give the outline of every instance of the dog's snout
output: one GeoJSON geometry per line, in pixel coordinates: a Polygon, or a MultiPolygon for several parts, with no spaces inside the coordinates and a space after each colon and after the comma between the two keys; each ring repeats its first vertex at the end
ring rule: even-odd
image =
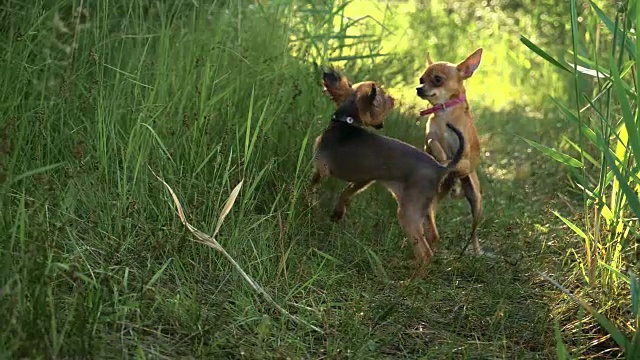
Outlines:
{"type": "Polygon", "coordinates": [[[420,96],[424,94],[424,90],[423,86],[420,86],[416,88],[417,94],[419,96],[420,96]]]}

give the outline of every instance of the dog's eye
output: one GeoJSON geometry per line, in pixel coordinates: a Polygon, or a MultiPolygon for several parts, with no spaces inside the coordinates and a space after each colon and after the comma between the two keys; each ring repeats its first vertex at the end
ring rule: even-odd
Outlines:
{"type": "Polygon", "coordinates": [[[440,85],[442,83],[443,79],[440,75],[434,75],[432,79],[435,86],[436,85],[440,85]]]}
{"type": "Polygon", "coordinates": [[[420,78],[419,81],[420,84],[424,84],[425,82],[423,78],[420,78]]]}

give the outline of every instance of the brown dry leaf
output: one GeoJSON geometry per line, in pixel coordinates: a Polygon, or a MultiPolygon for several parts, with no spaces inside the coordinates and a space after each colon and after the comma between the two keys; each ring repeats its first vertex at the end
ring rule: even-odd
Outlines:
{"type": "Polygon", "coordinates": [[[223,222],[233,206],[243,184],[243,180],[241,180],[232,191],[218,218],[218,222],[213,235],[214,239],[216,237],[223,222]]]}

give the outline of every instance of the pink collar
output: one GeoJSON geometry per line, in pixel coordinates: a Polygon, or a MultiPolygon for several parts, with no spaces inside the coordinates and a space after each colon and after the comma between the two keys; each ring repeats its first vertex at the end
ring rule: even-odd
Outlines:
{"type": "Polygon", "coordinates": [[[463,93],[462,95],[449,101],[444,103],[438,104],[427,109],[421,110],[420,112],[420,116],[424,116],[432,114],[438,112],[443,111],[454,106],[466,101],[466,95],[463,93]]]}

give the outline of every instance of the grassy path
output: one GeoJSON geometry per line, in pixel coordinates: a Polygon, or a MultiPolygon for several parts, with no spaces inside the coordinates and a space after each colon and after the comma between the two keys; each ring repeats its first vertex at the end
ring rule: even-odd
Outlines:
{"type": "MultiPolygon", "coordinates": [[[[315,225],[320,233],[310,239],[310,245],[337,260],[328,262],[322,259],[301,266],[316,268],[313,288],[328,297],[326,302],[333,304],[327,311],[325,327],[336,332],[327,340],[332,354],[348,349],[362,356],[386,356],[442,358],[553,358],[555,353],[550,304],[557,295],[534,271],[553,271],[558,264],[551,257],[561,255],[557,242],[561,231],[557,222],[550,222],[550,208],[562,207],[555,199],[562,180],[553,165],[527,147],[525,142],[514,138],[516,132],[521,135],[529,127],[532,132],[540,125],[518,114],[479,112],[478,121],[486,153],[481,180],[484,186],[485,218],[480,234],[485,249],[505,257],[509,261],[459,254],[468,233],[469,212],[465,201],[445,203],[439,213],[438,222],[443,241],[429,274],[425,280],[404,285],[397,282],[410,276],[411,249],[400,249],[402,234],[395,222],[393,201],[382,188],[374,187],[354,200],[345,224],[333,225],[320,214],[315,225]]],[[[388,125],[389,131],[417,145],[422,141],[421,127],[410,125],[406,121],[402,129],[388,125]]],[[[327,202],[323,208],[326,213],[331,204],[327,202]]]]}

